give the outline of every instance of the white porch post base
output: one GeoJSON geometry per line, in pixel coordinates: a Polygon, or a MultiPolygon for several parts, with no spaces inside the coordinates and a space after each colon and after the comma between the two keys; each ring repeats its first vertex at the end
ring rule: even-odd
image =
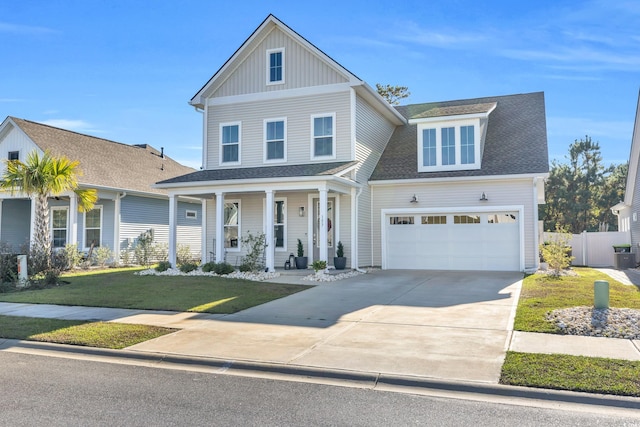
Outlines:
{"type": "Polygon", "coordinates": [[[177,210],[178,200],[176,196],[171,195],[169,198],[169,237],[168,241],[169,247],[169,251],[168,255],[171,266],[175,268],[177,259],[176,253],[177,239],[177,210]]]}

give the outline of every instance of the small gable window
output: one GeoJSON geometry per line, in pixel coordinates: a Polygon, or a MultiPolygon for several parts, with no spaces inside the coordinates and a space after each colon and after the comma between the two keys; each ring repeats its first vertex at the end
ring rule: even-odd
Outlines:
{"type": "Polygon", "coordinates": [[[277,84],[284,83],[284,47],[279,49],[271,49],[267,51],[267,84],[277,84]]]}
{"type": "Polygon", "coordinates": [[[8,154],[8,160],[10,161],[14,161],[19,160],[19,151],[10,151],[8,154]]]}
{"type": "Polygon", "coordinates": [[[312,126],[313,130],[312,145],[312,158],[324,157],[335,158],[335,128],[334,124],[335,120],[335,114],[325,115],[312,116],[312,126]]]}
{"type": "Polygon", "coordinates": [[[439,122],[434,121],[418,123],[418,170],[422,172],[456,170],[480,169],[480,145],[479,136],[480,120],[466,120],[456,121],[439,122]]]}
{"type": "Polygon", "coordinates": [[[240,144],[241,136],[240,123],[224,123],[220,125],[221,156],[221,163],[240,163],[240,144]]]}

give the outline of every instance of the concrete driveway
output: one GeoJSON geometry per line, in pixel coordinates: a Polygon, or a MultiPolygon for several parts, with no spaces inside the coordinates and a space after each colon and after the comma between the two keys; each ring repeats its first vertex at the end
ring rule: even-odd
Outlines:
{"type": "MultiPolygon", "coordinates": [[[[497,383],[501,367],[511,334],[512,320],[523,274],[507,272],[383,271],[375,271],[355,278],[321,284],[303,292],[231,315],[201,316],[190,319],[179,332],[133,346],[129,350],[221,358],[232,361],[251,361],[390,374],[497,383]]],[[[144,319],[122,319],[118,322],[131,321],[145,323],[144,319]]]]}

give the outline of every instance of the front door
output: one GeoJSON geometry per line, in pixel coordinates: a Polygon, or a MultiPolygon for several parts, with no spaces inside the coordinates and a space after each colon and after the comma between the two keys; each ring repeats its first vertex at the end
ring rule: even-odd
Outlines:
{"type": "MultiPolygon", "coordinates": [[[[335,198],[329,198],[327,204],[327,212],[326,216],[327,220],[327,238],[328,256],[327,265],[332,265],[335,251],[334,237],[335,237],[334,229],[335,219],[335,198]]],[[[320,203],[319,199],[313,199],[313,256],[313,260],[319,260],[320,258],[319,254],[320,242],[319,243],[320,230],[319,226],[320,222],[320,203]]]]}

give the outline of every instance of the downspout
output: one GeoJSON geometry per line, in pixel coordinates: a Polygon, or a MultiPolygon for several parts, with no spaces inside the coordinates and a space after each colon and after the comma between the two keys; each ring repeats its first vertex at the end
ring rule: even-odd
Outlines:
{"type": "Polygon", "coordinates": [[[115,200],[114,213],[114,262],[119,263],[120,257],[120,233],[121,211],[121,199],[127,196],[126,192],[121,193],[117,193],[115,200]]]}

